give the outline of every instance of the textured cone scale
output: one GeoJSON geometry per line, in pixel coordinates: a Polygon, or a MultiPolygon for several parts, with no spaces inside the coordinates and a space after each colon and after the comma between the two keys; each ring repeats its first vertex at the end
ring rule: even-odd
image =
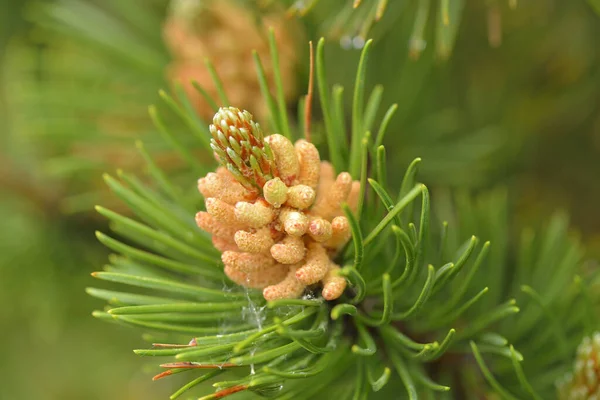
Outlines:
{"type": "Polygon", "coordinates": [[[266,300],[300,297],[308,286],[319,285],[322,289],[322,296],[327,300],[334,300],[342,295],[346,287],[346,279],[337,274],[339,268],[332,260],[350,239],[350,226],[340,206],[346,201],[354,211],[357,203],[352,197],[358,194],[359,182],[353,181],[346,171],[336,176],[331,165],[321,161],[317,147],[305,140],[299,140],[295,145],[283,135],[265,136],[248,111],[229,107],[218,110],[210,127],[212,137],[211,144],[217,158],[223,166],[199,180],[199,190],[205,197],[207,212],[199,212],[197,218],[198,226],[214,236],[213,242],[222,255],[226,275],[237,284],[256,289],[262,289],[266,300]]]}

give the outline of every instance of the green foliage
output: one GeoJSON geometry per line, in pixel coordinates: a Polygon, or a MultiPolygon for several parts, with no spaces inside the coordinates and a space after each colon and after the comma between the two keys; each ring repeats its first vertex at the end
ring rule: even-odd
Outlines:
{"type": "Polygon", "coordinates": [[[341,41],[344,47],[361,47],[368,35],[377,38],[386,34],[393,25],[395,20],[405,15],[410,15],[412,29],[410,33],[408,54],[413,58],[418,59],[426,47],[429,36],[428,31],[434,31],[436,57],[446,60],[450,55],[453,48],[465,3],[463,0],[442,0],[433,5],[431,0],[420,0],[411,5],[406,2],[390,2],[386,0],[363,0],[332,2],[315,0],[293,2],[289,7],[289,13],[305,16],[315,14],[315,18],[321,19],[320,32],[341,41]]]}
{"type": "MultiPolygon", "coordinates": [[[[458,244],[461,236],[474,230],[490,241],[488,261],[468,275],[467,281],[476,281],[490,288],[490,292],[463,316],[469,320],[475,316],[470,313],[494,310],[501,298],[514,298],[521,310],[516,316],[505,320],[498,325],[497,332],[499,336],[487,336],[481,340],[486,346],[503,344],[505,350],[497,353],[495,348],[488,350],[501,356],[494,361],[499,377],[509,390],[520,398],[530,394],[530,398],[551,398],[555,396],[553,384],[570,369],[570,361],[583,335],[593,332],[598,324],[594,315],[598,300],[591,294],[597,291],[597,270],[585,268],[583,250],[578,239],[568,232],[568,220],[564,214],[555,214],[541,230],[525,229],[520,232],[510,228],[508,224],[511,209],[505,190],[496,190],[476,197],[459,194],[438,203],[438,214],[452,225],[458,225],[459,236],[447,235],[445,241],[449,245],[458,244]],[[521,366],[514,364],[521,356],[513,352],[512,347],[506,348],[509,343],[522,353],[521,366]]],[[[462,292],[462,288],[456,287],[451,293],[462,292]]]]}
{"type": "MultiPolygon", "coordinates": [[[[13,136],[19,142],[28,142],[41,160],[37,172],[64,189],[59,207],[67,213],[86,211],[99,202],[108,205],[112,198],[106,196],[98,175],[117,166],[136,169],[142,161],[129,151],[131,143],[142,136],[146,148],[155,155],[158,165],[163,158],[170,162],[170,145],[151,125],[146,115],[145,104],[156,101],[156,88],[166,86],[165,71],[170,59],[162,42],[161,31],[168,4],[168,0],[138,1],[119,1],[59,0],[55,2],[34,2],[27,13],[35,28],[32,35],[37,45],[33,46],[27,41],[15,41],[9,49],[5,74],[13,136]]],[[[394,169],[404,165],[419,155],[428,160],[421,170],[425,182],[458,185],[480,184],[492,170],[492,157],[503,145],[503,130],[487,123],[475,126],[465,123],[466,116],[444,103],[438,104],[429,93],[434,89],[437,98],[437,80],[434,73],[435,59],[426,51],[417,63],[388,51],[391,43],[403,49],[403,39],[411,35],[410,29],[398,33],[395,28],[413,26],[414,10],[397,14],[394,10],[399,2],[390,2],[383,23],[388,18],[387,26],[373,43],[373,57],[379,60],[361,79],[367,87],[375,77],[385,84],[365,93],[365,127],[370,129],[375,141],[384,139],[371,125],[384,114],[390,141],[403,143],[395,150],[394,169]],[[379,109],[378,105],[391,98],[399,102],[388,109],[379,109]],[[415,109],[415,104],[427,104],[423,111],[415,109]],[[424,96],[423,101],[416,103],[418,96],[424,96]]],[[[358,48],[348,49],[341,46],[331,46],[327,61],[330,66],[320,72],[319,98],[330,103],[323,118],[327,132],[336,132],[328,146],[333,150],[336,143],[339,152],[346,157],[340,138],[346,134],[346,99],[341,86],[353,85],[355,77],[339,66],[354,63],[360,52],[358,48]],[[342,83],[331,88],[326,82],[333,80],[342,83]]],[[[302,20],[310,38],[332,29],[325,15],[334,16],[335,2],[321,2],[302,20]]],[[[275,92],[266,100],[272,115],[277,115],[273,131],[287,134],[287,126],[303,123],[288,113],[281,94],[275,92]]],[[[173,88],[173,98],[183,106],[187,118],[200,119],[191,113],[180,88],[173,88]]],[[[161,123],[178,130],[183,123],[170,115],[161,123]]],[[[194,133],[206,140],[206,123],[196,124],[194,133]]],[[[217,81],[221,104],[227,104],[222,82],[217,81]]],[[[188,137],[181,137],[180,146],[189,147],[195,142],[188,137]]],[[[332,161],[337,168],[343,165],[332,150],[332,161]]],[[[356,10],[362,13],[373,2],[365,2],[356,10]]],[[[215,78],[219,74],[208,62],[207,68],[215,78]]],[[[158,108],[171,108],[172,102],[167,99],[158,108]]],[[[356,129],[357,121],[351,121],[354,135],[361,134],[356,129]]],[[[177,172],[181,164],[171,165],[169,171],[177,172]]],[[[263,92],[268,91],[264,79],[260,82],[263,92]]],[[[356,161],[356,144],[352,156],[356,161]]]]}
{"type": "MultiPolygon", "coordinates": [[[[482,398],[491,390],[506,398],[552,398],[555,380],[563,373],[584,331],[598,328],[592,317],[598,300],[589,286],[596,285],[597,277],[582,275],[580,247],[566,235],[566,220],[558,215],[541,235],[525,231],[520,242],[508,228],[510,211],[505,193],[501,191],[473,198],[465,195],[448,196],[441,192],[432,209],[428,188],[416,180],[420,158],[410,164],[398,188],[392,188],[385,180],[385,149],[381,145],[387,121],[382,119],[374,141],[369,133],[374,128],[371,113],[377,113],[377,94],[365,102],[363,79],[370,46],[364,46],[354,88],[351,141],[339,129],[345,123],[337,110],[336,96],[321,96],[320,105],[326,128],[312,133],[325,136],[330,155],[338,149],[350,149],[349,153],[336,152],[338,167],[349,169],[363,184],[363,200],[356,215],[345,209],[352,226],[352,242],[337,260],[351,287],[339,301],[327,302],[309,295],[301,299],[265,302],[259,293],[232,284],[224,277],[218,252],[213,248],[209,236],[196,227],[192,215],[202,204],[199,193],[188,193],[191,180],[180,187],[154,164],[150,164],[151,186],[146,186],[133,176],[119,172],[119,180],[107,175],[104,179],[119,198],[128,204],[136,218],[127,217],[101,207],[97,210],[111,221],[111,228],[121,239],[98,232],[98,239],[115,252],[105,270],[94,274],[95,278],[128,286],[130,291],[87,290],[90,294],[108,301],[107,309],[95,312],[95,317],[145,329],[154,348],[134,350],[141,356],[164,357],[166,361],[155,379],[185,371],[202,372],[172,395],[174,399],[198,384],[210,381],[215,389],[203,387],[204,399],[221,398],[232,393],[247,392],[282,399],[316,399],[335,393],[342,398],[438,398],[482,398]],[[393,370],[400,379],[390,379],[393,370]]],[[[188,159],[188,147],[178,146],[185,134],[158,124],[175,152],[188,159]]],[[[320,93],[329,93],[324,80],[324,40],[317,44],[316,73],[320,93]]],[[[273,107],[272,124],[286,124],[292,138],[299,137],[282,108],[273,107]]],[[[172,107],[192,133],[205,129],[174,102],[172,107]]],[[[190,133],[191,148],[209,150],[206,142],[190,133]]],[[[189,167],[198,173],[210,169],[190,158],[189,167]]],[[[155,108],[151,109],[155,122],[162,120],[155,108]]]]}
{"type": "Polygon", "coordinates": [[[147,377],[139,372],[144,360],[121,356],[139,341],[135,332],[100,323],[90,317],[90,309],[98,302],[81,291],[93,279],[88,276],[95,266],[106,258],[106,251],[97,245],[81,221],[45,214],[43,208],[32,199],[10,190],[6,185],[0,185],[0,217],[2,221],[0,232],[0,300],[3,306],[0,312],[0,320],[3,328],[0,332],[0,341],[7,343],[0,366],[2,378],[2,397],[17,399],[72,399],[83,398],[93,400],[112,398],[122,398],[127,390],[132,390],[132,397],[167,396],[168,387],[152,388],[147,383],[147,377]],[[82,373],[82,365],[94,365],[94,374],[82,373]]]}
{"type": "Polygon", "coordinates": [[[36,24],[31,36],[36,45],[22,45],[18,40],[10,47],[5,70],[8,107],[15,142],[29,143],[43,161],[37,173],[68,187],[68,196],[64,197],[61,206],[65,211],[73,212],[90,209],[90,202],[102,198],[102,187],[95,177],[102,171],[119,163],[135,164],[123,149],[131,146],[138,134],[148,133],[148,146],[163,142],[151,127],[145,113],[146,102],[156,97],[156,88],[164,85],[164,69],[169,59],[162,44],[160,29],[165,1],[158,0],[129,2],[109,1],[98,4],[85,1],[65,1],[33,3],[28,8],[28,17],[36,24]]]}
{"type": "MultiPolygon", "coordinates": [[[[208,125],[197,118],[178,86],[169,94],[155,89],[166,84],[163,71],[169,60],[159,33],[168,0],[60,0],[35,3],[26,15],[35,28],[30,37],[14,39],[2,58],[3,92],[0,119],[4,129],[2,153],[18,160],[19,168],[4,168],[1,189],[17,189],[53,215],[48,216],[2,193],[0,256],[3,342],[12,344],[2,359],[3,395],[14,398],[105,398],[158,396],[167,387],[130,378],[133,359],[120,351],[136,342],[125,331],[86,322],[90,305],[81,296],[83,265],[97,264],[96,253],[84,237],[90,220],[54,219],[56,211],[85,211],[99,203],[98,212],[110,220],[115,233],[96,235],[115,254],[98,278],[108,281],[88,293],[109,302],[105,310],[94,313],[100,319],[145,329],[148,342],[185,343],[199,335],[200,346],[144,349],[135,352],[173,362],[238,359],[255,360],[253,376],[246,366],[177,375],[189,382],[172,396],[184,396],[197,384],[199,393],[210,393],[217,378],[232,392],[248,381],[259,394],[293,399],[335,395],[345,398],[470,398],[526,398],[555,398],[554,383],[571,365],[578,340],[597,327],[598,280],[576,237],[568,233],[566,216],[559,214],[537,229],[520,230],[523,214],[545,216],[558,200],[568,199],[576,225],[596,230],[598,158],[596,145],[598,90],[598,0],[520,2],[514,11],[507,2],[413,1],[365,0],[354,10],[350,1],[305,1],[312,6],[302,17],[311,38],[326,35],[339,43],[317,47],[317,91],[320,108],[315,115],[313,138],[339,171],[351,167],[367,195],[354,219],[353,242],[340,260],[352,287],[341,302],[323,304],[312,298],[266,304],[251,292],[246,296],[224,278],[218,255],[190,218],[202,202],[192,182],[215,166],[207,162],[208,125]],[[526,167],[530,176],[517,182],[528,189],[511,198],[503,190],[475,195],[442,191],[438,186],[488,186],[526,167]],[[122,204],[105,195],[99,171],[114,171],[119,166],[137,174],[119,172],[106,182],[137,214],[113,212],[122,204]],[[416,176],[432,190],[432,209],[429,223],[421,223],[423,187],[414,187],[416,176]],[[368,33],[375,39],[369,46],[369,68],[357,77],[351,65],[357,64],[368,33]],[[231,341],[250,337],[262,329],[272,329],[235,355],[231,341]],[[490,15],[494,15],[503,41],[500,47],[489,46],[490,15]],[[21,167],[39,178],[32,197],[21,167]],[[418,259],[421,227],[429,227],[427,247],[418,259]],[[294,351],[290,359],[263,361],[282,349],[294,351]],[[147,119],[146,103],[162,100],[147,119]],[[142,159],[149,175],[136,178],[142,159]],[[81,364],[94,365],[94,374],[86,373],[81,364]],[[224,286],[239,298],[221,295],[224,286]],[[287,322],[296,315],[307,316],[302,321],[287,322]],[[425,357],[437,347],[438,359],[425,357]],[[129,151],[136,140],[139,156],[129,151]],[[447,6],[450,24],[443,22],[447,6]]],[[[263,73],[259,82],[272,115],[268,132],[302,133],[305,111],[300,103],[297,118],[268,86],[263,73]]],[[[4,7],[2,29],[18,23],[18,19],[4,7]]],[[[213,107],[228,103],[223,81],[213,107]]],[[[186,368],[165,368],[174,374],[186,368]]],[[[208,62],[210,74],[219,75],[208,62]]]]}
{"type": "Polygon", "coordinates": [[[600,2],[596,0],[588,0],[588,2],[593,9],[600,15],[600,2]]]}

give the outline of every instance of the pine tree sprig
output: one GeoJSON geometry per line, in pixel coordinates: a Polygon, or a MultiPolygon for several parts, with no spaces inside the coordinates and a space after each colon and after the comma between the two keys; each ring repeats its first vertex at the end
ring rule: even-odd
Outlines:
{"type": "MultiPolygon", "coordinates": [[[[95,278],[129,287],[132,293],[89,288],[87,293],[110,302],[106,311],[93,314],[101,319],[136,326],[164,336],[165,341],[135,352],[142,356],[165,356],[174,361],[163,363],[156,380],[183,371],[205,370],[173,394],[173,398],[194,387],[206,393],[205,399],[222,398],[242,391],[285,399],[317,399],[339,385],[347,395],[365,398],[390,392],[405,398],[417,398],[423,393],[454,393],[487,390],[512,398],[546,398],[553,390],[553,382],[564,369],[555,351],[557,340],[572,354],[587,313],[578,311],[567,317],[584,292],[563,283],[580,270],[580,248],[567,236],[565,219],[555,218],[543,236],[526,239],[524,248],[517,248],[516,266],[518,281],[510,275],[509,260],[494,252],[492,243],[509,244],[508,231],[499,215],[508,215],[507,198],[501,191],[476,199],[459,195],[440,206],[416,176],[420,158],[409,164],[399,189],[388,186],[385,177],[384,118],[374,148],[363,128],[378,111],[377,90],[367,102],[367,121],[363,112],[364,68],[358,67],[353,103],[360,114],[351,118],[354,122],[350,155],[347,159],[338,152],[343,117],[335,103],[344,90],[333,91],[334,104],[328,100],[330,89],[323,80],[324,40],[318,41],[316,68],[326,140],[330,158],[338,154],[336,169],[343,170],[356,158],[355,167],[361,183],[361,212],[353,212],[347,204],[341,208],[349,222],[352,242],[334,258],[341,267],[336,274],[347,279],[350,285],[338,300],[327,301],[309,289],[302,298],[265,301],[259,292],[230,282],[222,273],[221,260],[208,235],[196,226],[189,208],[200,204],[200,195],[187,195],[185,187],[169,193],[180,185],[150,162],[150,184],[120,172],[120,180],[106,175],[106,183],[131,208],[137,219],[125,217],[100,206],[97,210],[109,219],[123,240],[99,233],[99,240],[120,255],[111,257],[106,271],[94,273],[95,278]],[[534,324],[541,324],[545,331],[532,346],[531,331],[534,324]],[[522,284],[540,291],[532,296],[535,304],[518,290],[522,284]],[[211,388],[201,383],[218,375],[220,380],[211,388]],[[449,378],[453,369],[465,369],[464,376],[449,378]],[[547,365],[558,366],[548,377],[547,365]],[[437,223],[438,210],[446,222],[437,223]],[[550,305],[556,318],[544,311],[550,305]],[[367,157],[375,148],[377,157],[367,157]],[[561,327],[555,319],[565,318],[561,327]]],[[[196,119],[187,115],[187,107],[168,106],[181,121],[154,118],[159,128],[168,132],[167,124],[185,123],[194,147],[185,147],[184,158],[206,151],[206,143],[193,135],[196,119]]],[[[294,118],[278,105],[270,119],[294,135],[294,118]]],[[[188,168],[208,170],[210,162],[195,161],[188,168]]],[[[597,299],[586,293],[594,307],[597,299]]],[[[197,159],[210,160],[206,153],[197,159]]]]}

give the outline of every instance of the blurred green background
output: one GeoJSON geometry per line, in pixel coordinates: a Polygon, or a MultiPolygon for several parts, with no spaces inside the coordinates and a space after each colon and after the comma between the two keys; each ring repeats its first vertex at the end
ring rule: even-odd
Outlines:
{"type": "MultiPolygon", "coordinates": [[[[0,280],[0,327],[0,339],[5,350],[0,366],[1,386],[0,399],[121,399],[164,398],[169,395],[166,385],[154,385],[143,371],[142,361],[130,350],[140,345],[139,333],[93,319],[90,312],[101,304],[85,294],[84,289],[92,283],[91,273],[105,262],[108,252],[96,243],[93,230],[99,227],[99,220],[79,215],[64,216],[59,209],[55,199],[62,193],[57,183],[46,180],[39,170],[40,160],[36,158],[36,143],[19,139],[11,125],[15,118],[7,111],[6,99],[13,94],[3,84],[0,88],[0,280]]],[[[32,24],[25,20],[23,13],[27,3],[19,0],[3,0],[0,4],[0,65],[4,67],[9,56],[7,48],[13,41],[35,45],[31,40],[32,24]]],[[[3,82],[7,81],[2,67],[3,82]]]]}
{"type": "MultiPolygon", "coordinates": [[[[131,118],[146,121],[134,126],[133,132],[149,130],[144,111],[159,87],[166,87],[162,73],[168,58],[158,31],[138,42],[159,60],[143,73],[136,73],[135,66],[124,58],[109,67],[105,65],[111,58],[71,33],[65,42],[69,52],[54,51],[53,40],[63,46],[60,28],[66,14],[38,12],[54,2],[37,2],[34,8],[24,1],[4,0],[0,7],[0,148],[0,318],[0,338],[5,345],[0,364],[0,399],[118,399],[165,398],[170,389],[168,383],[152,383],[131,350],[142,345],[137,332],[94,320],[89,313],[101,303],[85,295],[84,288],[93,282],[89,274],[103,265],[108,253],[94,240],[94,230],[103,228],[103,222],[89,211],[98,198],[90,198],[82,182],[98,188],[101,170],[119,168],[110,160],[93,168],[67,168],[51,157],[67,158],[68,145],[49,152],[65,129],[93,129],[99,137],[111,130],[95,119],[81,125],[77,98],[98,100],[85,102],[93,111],[119,109],[127,104],[115,88],[86,91],[103,84],[107,76],[137,87],[130,99],[131,118]],[[87,63],[69,65],[81,74],[52,87],[51,103],[29,102],[46,81],[53,82],[44,62],[70,60],[74,53],[87,63]],[[49,38],[43,32],[51,25],[49,38]],[[93,72],[102,65],[102,74],[93,72]]],[[[574,228],[583,232],[584,241],[590,245],[590,255],[600,255],[600,20],[591,1],[521,1],[513,11],[506,2],[480,2],[464,5],[453,54],[444,62],[433,49],[434,24],[426,26],[423,34],[429,45],[417,60],[408,57],[417,6],[402,11],[391,6],[383,20],[371,30],[376,41],[370,64],[368,85],[384,83],[383,105],[397,102],[399,107],[386,140],[393,164],[404,167],[414,156],[424,157],[421,178],[432,185],[481,191],[500,184],[509,186],[519,214],[515,218],[521,225],[541,220],[557,207],[569,210],[574,228]]],[[[344,49],[345,33],[330,41],[329,74],[349,89],[355,70],[344,68],[357,58],[358,51],[344,49]]],[[[166,1],[155,0],[145,3],[133,0],[119,9],[111,2],[113,20],[126,21],[140,19],[130,11],[139,6],[154,19],[145,20],[148,30],[158,29],[166,11],[166,1]]],[[[333,12],[325,7],[302,20],[307,37],[314,38],[328,30],[323,16],[333,12]]],[[[103,3],[91,1],[57,1],[59,11],[79,4],[98,5],[103,3]]],[[[306,60],[298,74],[298,85],[306,82],[306,60]]],[[[131,146],[136,134],[117,143],[121,146],[131,146]]],[[[88,132],[77,132],[80,140],[92,140],[88,132]]],[[[81,15],[84,26],[89,14],[81,15]]]]}

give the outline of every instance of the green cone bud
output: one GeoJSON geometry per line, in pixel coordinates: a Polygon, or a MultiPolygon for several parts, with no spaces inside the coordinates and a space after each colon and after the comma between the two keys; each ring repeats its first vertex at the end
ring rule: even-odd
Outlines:
{"type": "Polygon", "coordinates": [[[247,111],[242,111],[234,107],[222,107],[215,115],[209,129],[212,136],[211,145],[216,157],[221,164],[231,171],[238,181],[247,188],[261,190],[265,183],[274,177],[278,176],[273,158],[273,154],[268,146],[264,141],[264,136],[258,123],[253,121],[253,116],[247,111]]]}

